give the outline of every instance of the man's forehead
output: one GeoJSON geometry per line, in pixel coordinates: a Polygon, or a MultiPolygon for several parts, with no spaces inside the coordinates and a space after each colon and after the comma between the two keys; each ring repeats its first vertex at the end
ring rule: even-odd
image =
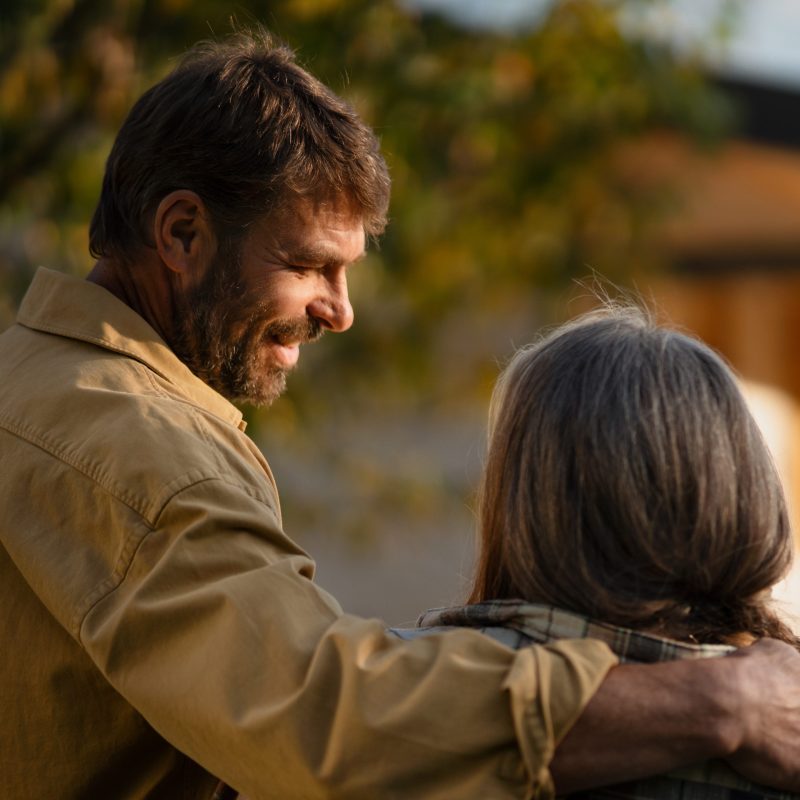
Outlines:
{"type": "Polygon", "coordinates": [[[323,191],[318,193],[299,194],[294,192],[287,192],[278,200],[271,210],[266,211],[266,215],[279,217],[292,216],[308,217],[322,215],[333,215],[351,219],[356,218],[363,219],[365,209],[346,192],[339,192],[323,191]]]}
{"type": "Polygon", "coordinates": [[[292,197],[274,209],[266,213],[262,220],[268,223],[295,225],[302,223],[303,227],[313,229],[321,225],[339,227],[350,230],[355,227],[364,228],[364,217],[363,210],[346,196],[318,198],[312,197],[292,197]]]}
{"type": "Polygon", "coordinates": [[[353,262],[364,258],[366,241],[363,217],[348,201],[320,201],[307,198],[297,198],[268,213],[255,223],[253,233],[267,243],[276,246],[297,258],[317,262],[353,262]]]}

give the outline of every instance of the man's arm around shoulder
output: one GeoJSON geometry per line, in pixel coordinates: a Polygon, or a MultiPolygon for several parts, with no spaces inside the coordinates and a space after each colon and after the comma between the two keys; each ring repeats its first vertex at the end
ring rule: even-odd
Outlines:
{"type": "Polygon", "coordinates": [[[556,751],[550,770],[559,794],[652,775],[708,758],[721,758],[750,780],[790,791],[800,792],[800,654],[788,645],[772,640],[763,640],[726,658],[668,662],[648,665],[624,665],[613,668],[556,751]]]}

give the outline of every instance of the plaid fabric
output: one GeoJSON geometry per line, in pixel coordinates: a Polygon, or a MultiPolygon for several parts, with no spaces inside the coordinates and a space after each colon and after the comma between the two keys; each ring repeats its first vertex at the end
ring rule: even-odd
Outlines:
{"type": "Polygon", "coordinates": [[[725,655],[736,649],[726,645],[693,645],[675,641],[592,620],[583,616],[550,606],[498,600],[458,607],[433,609],[422,614],[417,622],[418,628],[445,627],[455,626],[477,628],[516,647],[537,643],[545,643],[559,639],[592,638],[605,642],[622,661],[654,663],[682,658],[705,658],[725,655]],[[507,631],[513,632],[514,636],[508,637],[507,631]]]}
{"type": "MultiPolygon", "coordinates": [[[[647,634],[589,619],[584,616],[553,607],[510,600],[497,600],[464,606],[432,609],[419,616],[416,629],[392,629],[395,634],[407,640],[452,627],[467,627],[476,629],[514,649],[533,644],[544,644],[560,639],[592,638],[604,641],[623,662],[651,663],[679,659],[693,659],[723,656],[736,649],[726,645],[693,645],[647,634]]],[[[720,761],[712,761],[656,777],[574,794],[569,797],[585,800],[740,800],[799,800],[800,796],[751,784],[720,761]]]]}

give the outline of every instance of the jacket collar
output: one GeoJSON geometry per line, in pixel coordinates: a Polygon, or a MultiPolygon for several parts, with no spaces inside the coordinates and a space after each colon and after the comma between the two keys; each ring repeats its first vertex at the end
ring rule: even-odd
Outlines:
{"type": "Polygon", "coordinates": [[[242,430],[246,427],[241,412],[221,395],[195,376],[142,317],[103,287],[85,280],[44,268],[39,268],[21,304],[16,321],[29,328],[90,343],[108,350],[125,355],[144,364],[170,383],[190,401],[242,430]]]}

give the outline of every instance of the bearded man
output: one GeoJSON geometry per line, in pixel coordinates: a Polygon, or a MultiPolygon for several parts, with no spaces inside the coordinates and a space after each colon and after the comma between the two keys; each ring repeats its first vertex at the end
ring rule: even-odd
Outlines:
{"type": "Polygon", "coordinates": [[[241,35],[223,44],[199,46],[136,103],[114,143],[89,238],[96,262],[86,281],[40,269],[24,299],[15,325],[0,337],[0,604],[4,610],[0,627],[0,771],[4,796],[11,798],[208,798],[238,791],[254,798],[527,798],[615,782],[715,756],[727,758],[752,779],[800,791],[800,656],[776,642],[763,642],[735,658],[620,667],[605,645],[586,639],[514,651],[467,629],[406,643],[386,633],[380,621],[353,618],[313,582],[313,562],[282,530],[277,491],[268,464],[246,434],[235,399],[265,405],[279,395],[302,347],[326,331],[343,332],[353,323],[346,272],[385,225],[390,180],[375,137],[348,106],[262,35],[241,35]]]}

